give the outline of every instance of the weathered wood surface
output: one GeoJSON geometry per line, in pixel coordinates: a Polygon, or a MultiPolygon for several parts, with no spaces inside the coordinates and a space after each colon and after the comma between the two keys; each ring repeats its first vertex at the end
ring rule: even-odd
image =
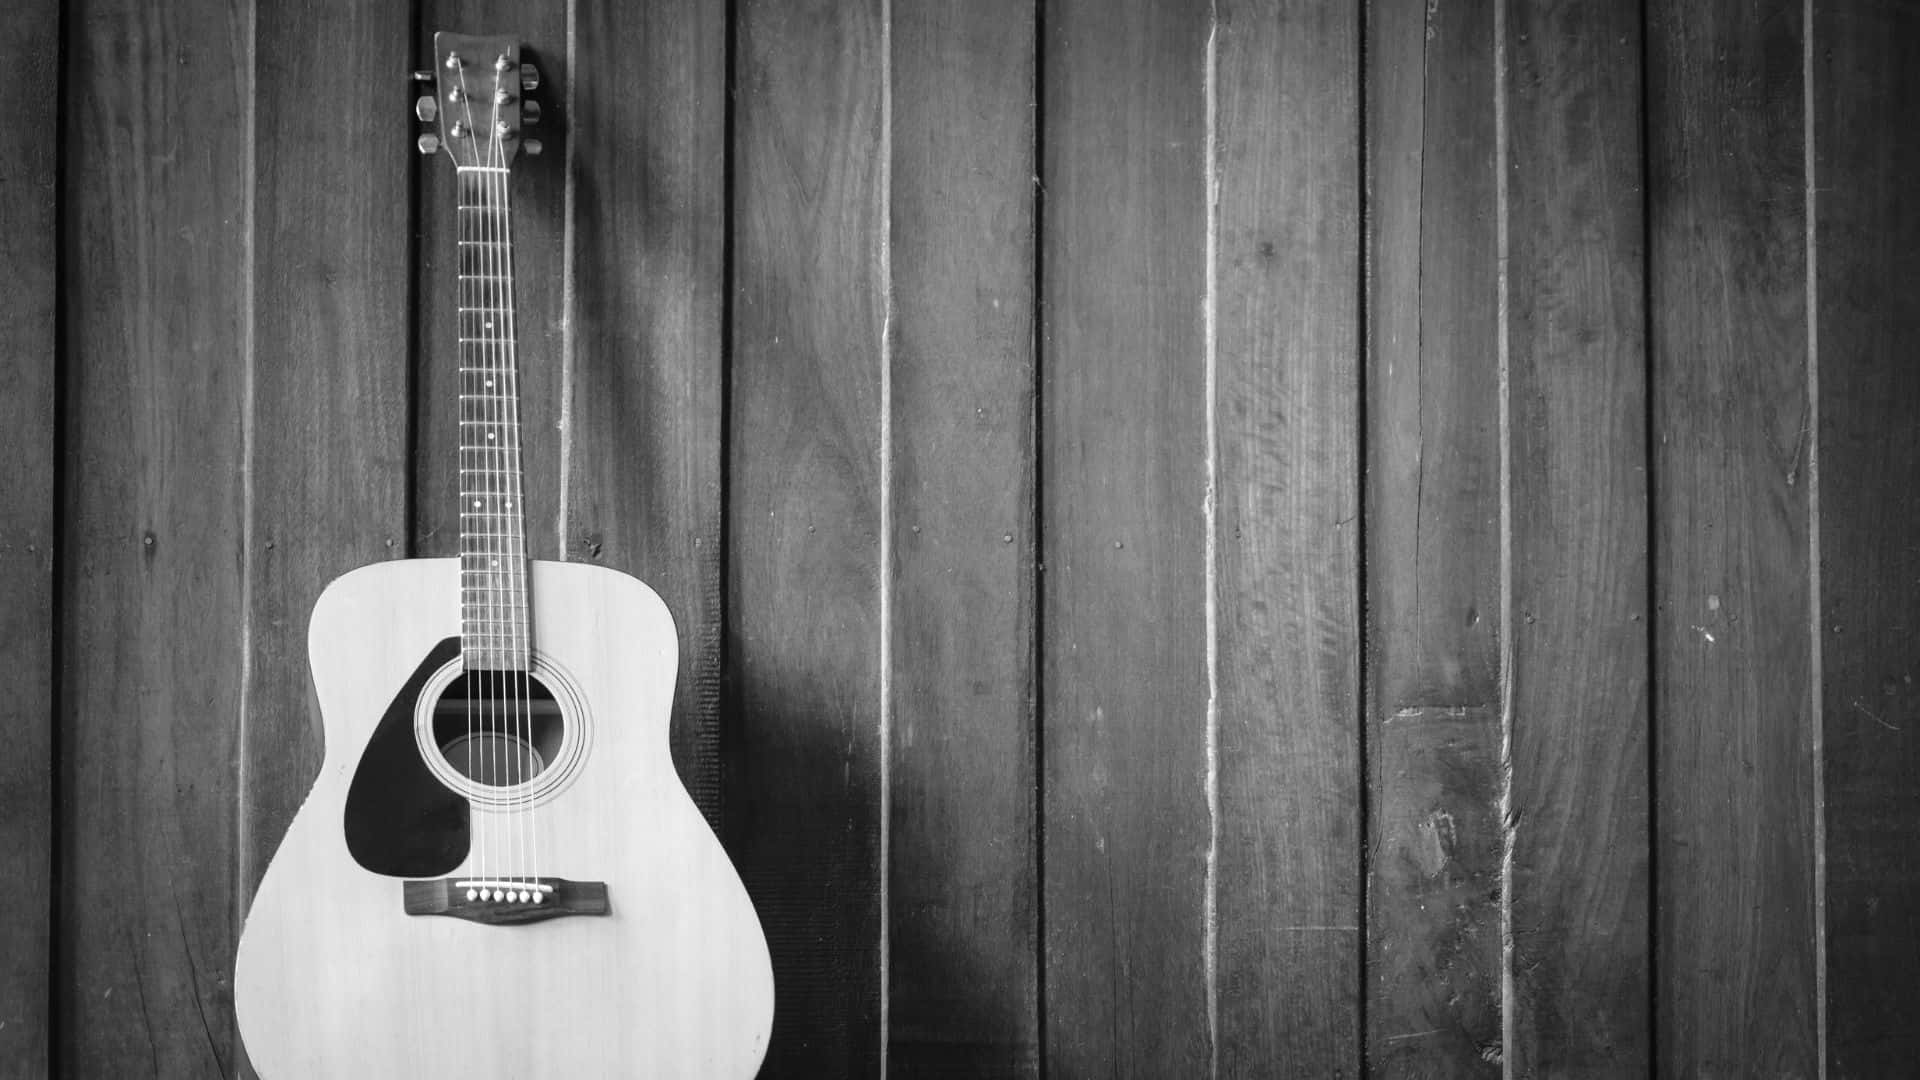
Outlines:
{"type": "Polygon", "coordinates": [[[95,0],[68,9],[64,263],[66,368],[60,733],[55,1050],[63,1073],[76,1076],[174,1077],[226,1075],[235,1063],[230,973],[236,924],[238,704],[246,629],[242,572],[250,234],[247,142],[253,62],[249,15],[229,7],[95,0]]]}
{"type": "Polygon", "coordinates": [[[1283,4],[1223,3],[1213,38],[1214,89],[1212,267],[1214,477],[1218,804],[1215,971],[1220,1076],[1358,1076],[1360,1071],[1361,837],[1359,544],[1360,336],[1360,36],[1358,7],[1307,2],[1283,4]]]}
{"type": "Polygon", "coordinates": [[[1505,312],[1511,567],[1510,908],[1512,990],[1504,1066],[1512,1076],[1610,1076],[1643,1074],[1651,1069],[1649,886],[1647,515],[1643,177],[1638,118],[1642,48],[1638,7],[1605,0],[1560,0],[1508,6],[1500,42],[1507,159],[1505,312]]]}
{"type": "Polygon", "coordinates": [[[1920,169],[1920,143],[1907,134],[1920,110],[1920,71],[1909,46],[1920,39],[1920,9],[1911,4],[1826,2],[1816,5],[1812,28],[1816,299],[1820,594],[1815,633],[1821,636],[1825,790],[1828,1076],[1895,1076],[1920,1058],[1920,1031],[1911,1020],[1920,970],[1920,628],[1920,505],[1920,364],[1920,210],[1911,195],[1911,180],[1920,169]]]}
{"type": "Polygon", "coordinates": [[[768,933],[779,996],[767,1075],[804,1077],[872,1074],[880,1063],[883,935],[883,584],[886,255],[885,31],[881,3],[783,5],[758,0],[740,5],[735,26],[727,598],[728,699],[724,713],[729,797],[724,832],[768,933]]]}
{"type": "Polygon", "coordinates": [[[1501,627],[1507,616],[1502,578],[1501,374],[1497,335],[1494,0],[1453,4],[1381,6],[1368,18],[1368,300],[1366,576],[1370,659],[1367,719],[1369,833],[1366,1036],[1370,1068],[1380,1076],[1499,1076],[1502,1051],[1501,627]]]}
{"type": "Polygon", "coordinates": [[[1043,591],[1043,917],[1048,1071],[1061,1076],[1204,1076],[1217,1050],[1207,896],[1211,883],[1206,578],[1207,415],[1204,318],[1208,156],[1205,85],[1210,19],[1206,4],[1067,2],[1044,6],[1043,147],[1041,464],[1043,591]]]}
{"type": "Polygon", "coordinates": [[[1811,442],[1806,307],[1801,4],[1661,3],[1649,6],[1647,124],[1653,487],[1656,927],[1654,966],[1658,1067],[1676,1075],[1813,1075],[1818,1068],[1817,1017],[1813,685],[1810,664],[1808,449],[1811,442]]]}
{"type": "Polygon", "coordinates": [[[51,940],[49,908],[54,843],[54,567],[57,514],[55,495],[57,354],[56,305],[58,254],[56,150],[58,131],[56,103],[59,9],[55,2],[11,4],[0,16],[0,94],[16,105],[11,128],[19,134],[0,169],[0,274],[8,283],[7,300],[0,308],[0,370],[8,381],[0,400],[0,668],[11,674],[0,729],[9,732],[7,753],[0,755],[0,865],[9,868],[0,888],[0,1005],[0,1077],[35,1077],[47,1071],[51,940]]]}
{"type": "Polygon", "coordinates": [[[541,43],[539,59],[556,69],[541,97],[551,119],[540,126],[549,150],[537,167],[570,177],[568,200],[538,210],[559,231],[572,214],[567,311],[543,312],[542,326],[571,325],[566,356],[556,349],[539,360],[564,367],[550,433],[564,442],[565,500],[556,513],[560,558],[601,563],[640,576],[665,599],[680,631],[680,662],[671,733],[677,771],[711,823],[721,814],[722,515],[723,324],[726,188],[715,180],[725,175],[726,30],[723,6],[689,0],[661,0],[647,4],[576,4],[569,36],[541,43]]]}
{"type": "Polygon", "coordinates": [[[886,1067],[900,1076],[1013,1077],[1039,1074],[1039,1023],[1035,658],[1036,654],[1034,160],[1035,27],[1030,10],[1013,1],[963,5],[897,0],[891,5],[887,163],[890,414],[888,617],[886,931],[886,1067]]]}
{"type": "Polygon", "coordinates": [[[449,164],[410,160],[409,84],[434,29],[518,34],[545,73],[546,154],[516,168],[516,260],[532,553],[617,566],[657,587],[681,628],[674,761],[739,862],[772,939],[780,1001],[767,1075],[1338,1075],[1889,1074],[1913,1058],[1920,963],[1915,631],[1915,274],[1912,5],[1775,2],[1627,5],[1578,0],[1347,4],[716,4],[463,0],[315,7],[79,0],[7,7],[0,66],[23,138],[0,171],[0,263],[9,268],[0,421],[0,640],[17,675],[0,786],[0,1076],[244,1074],[227,989],[238,920],[318,757],[302,638],[313,594],[348,566],[455,545],[449,164]]]}

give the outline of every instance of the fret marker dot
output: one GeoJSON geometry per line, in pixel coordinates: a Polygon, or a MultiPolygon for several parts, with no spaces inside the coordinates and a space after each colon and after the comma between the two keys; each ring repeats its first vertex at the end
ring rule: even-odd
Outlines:
{"type": "Polygon", "coordinates": [[[485,382],[485,386],[490,388],[494,386],[494,380],[488,378],[485,382]]]}
{"type": "Polygon", "coordinates": [[[487,435],[488,440],[492,440],[495,438],[495,434],[490,431],[487,435]]]}
{"type": "Polygon", "coordinates": [[[472,504],[474,508],[478,509],[481,505],[481,502],[478,500],[474,500],[472,504]]]}

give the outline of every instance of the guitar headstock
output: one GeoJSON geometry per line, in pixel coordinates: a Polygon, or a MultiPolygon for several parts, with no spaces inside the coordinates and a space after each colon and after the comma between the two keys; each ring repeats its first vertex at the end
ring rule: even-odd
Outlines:
{"type": "Polygon", "coordinates": [[[522,136],[524,129],[539,122],[539,104],[526,96],[539,86],[539,73],[532,63],[522,63],[519,40],[511,37],[491,37],[439,32],[434,35],[434,68],[430,71],[415,72],[415,79],[434,88],[415,102],[415,117],[435,129],[419,136],[418,149],[429,157],[444,150],[457,166],[507,168],[520,151],[534,156],[541,151],[539,140],[522,136]]]}

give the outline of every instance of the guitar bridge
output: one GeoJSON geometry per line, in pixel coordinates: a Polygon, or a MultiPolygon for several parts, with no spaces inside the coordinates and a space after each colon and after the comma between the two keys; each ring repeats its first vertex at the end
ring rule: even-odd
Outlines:
{"type": "Polygon", "coordinates": [[[578,882],[560,878],[543,877],[537,878],[448,878],[403,883],[403,908],[407,915],[454,917],[489,925],[513,925],[569,916],[604,916],[610,913],[608,889],[604,882],[578,882]]]}

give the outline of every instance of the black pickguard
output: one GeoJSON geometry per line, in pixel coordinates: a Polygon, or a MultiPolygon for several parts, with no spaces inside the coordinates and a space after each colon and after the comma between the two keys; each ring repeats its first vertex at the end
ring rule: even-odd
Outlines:
{"type": "Polygon", "coordinates": [[[421,758],[413,727],[416,705],[426,681],[460,651],[460,639],[452,636],[435,645],[390,704],[364,750],[346,798],[344,817],[345,838],[352,857],[366,870],[381,875],[416,878],[449,874],[465,860],[470,847],[470,808],[467,800],[438,781],[421,758]]]}

